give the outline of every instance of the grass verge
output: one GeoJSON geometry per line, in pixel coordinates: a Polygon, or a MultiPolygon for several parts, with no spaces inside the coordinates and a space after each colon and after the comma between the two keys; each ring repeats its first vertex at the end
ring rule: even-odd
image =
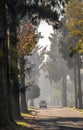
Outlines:
{"type": "Polygon", "coordinates": [[[21,126],[24,127],[28,127],[30,125],[28,123],[21,121],[16,121],[16,124],[21,126]]]}

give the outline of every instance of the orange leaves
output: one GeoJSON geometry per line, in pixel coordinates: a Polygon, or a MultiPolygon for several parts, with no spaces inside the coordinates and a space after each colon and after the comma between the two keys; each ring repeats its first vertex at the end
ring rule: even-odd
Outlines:
{"type": "Polygon", "coordinates": [[[18,36],[17,34],[18,40],[18,47],[17,45],[18,49],[18,55],[21,56],[27,54],[29,54],[35,46],[35,30],[31,24],[26,22],[23,22],[20,26],[18,30],[18,36]]]}

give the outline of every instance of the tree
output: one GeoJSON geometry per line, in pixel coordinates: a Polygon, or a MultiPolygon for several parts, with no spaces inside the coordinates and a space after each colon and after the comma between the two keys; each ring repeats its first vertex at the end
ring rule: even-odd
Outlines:
{"type": "Polygon", "coordinates": [[[67,6],[66,17],[67,21],[66,25],[73,39],[75,39],[75,41],[73,44],[71,41],[70,46],[70,56],[73,56],[74,54],[75,59],[73,60],[75,60],[74,64],[75,68],[75,75],[76,73],[75,78],[76,76],[75,80],[76,78],[75,83],[76,89],[74,89],[78,92],[76,92],[78,96],[78,103],[75,103],[78,105],[75,107],[82,108],[82,97],[81,88],[80,73],[80,55],[78,55],[83,53],[83,12],[82,14],[83,10],[82,12],[83,8],[83,2],[82,2],[78,0],[75,1],[71,0],[70,0],[67,6]]]}
{"type": "MultiPolygon", "coordinates": [[[[33,101],[34,99],[39,97],[40,95],[40,89],[37,85],[33,84],[31,84],[31,87],[30,85],[28,89],[27,87],[27,102],[29,100],[33,101]]],[[[33,103],[32,105],[34,105],[33,103]]]]}
{"type": "Polygon", "coordinates": [[[4,127],[4,126],[6,127],[10,122],[11,121],[12,121],[11,111],[10,98],[10,93],[9,78],[9,68],[8,55],[8,51],[7,36],[7,26],[6,11],[7,11],[6,8],[6,4],[5,0],[1,0],[0,5],[0,50],[1,54],[0,59],[0,112],[1,110],[0,117],[0,128],[4,127]]]}
{"type": "Polygon", "coordinates": [[[21,24],[20,25],[18,32],[18,46],[17,44],[18,48],[18,58],[20,70],[20,93],[21,103],[20,101],[21,105],[20,103],[21,108],[21,112],[23,113],[27,112],[26,97],[25,93],[26,89],[25,84],[25,61],[26,61],[24,57],[26,56],[24,55],[29,55],[29,54],[35,46],[35,30],[31,24],[27,22],[22,21],[24,22],[21,24]]]}
{"type": "Polygon", "coordinates": [[[67,25],[66,23],[67,28],[69,31],[71,35],[72,36],[77,39],[76,45],[75,43],[73,47],[71,42],[71,46],[74,48],[72,48],[75,54],[76,52],[80,54],[83,53],[83,12],[82,14],[83,10],[82,11],[83,7],[83,2],[82,2],[78,0],[75,1],[71,0],[68,2],[66,14],[67,20],[67,25]]]}
{"type": "Polygon", "coordinates": [[[47,61],[46,66],[47,70],[49,73],[49,78],[51,77],[53,81],[58,82],[62,82],[61,95],[62,93],[62,106],[67,106],[67,75],[68,69],[66,63],[65,64],[64,59],[61,58],[61,53],[60,55],[59,49],[60,35],[61,35],[59,31],[58,31],[53,35],[52,36],[50,39],[51,43],[51,49],[49,53],[48,51],[48,53],[50,60],[47,61]]]}
{"type": "MultiPolygon", "coordinates": [[[[9,64],[10,72],[9,71],[10,75],[10,79],[11,93],[11,97],[12,111],[12,115],[14,119],[21,118],[20,114],[19,101],[19,89],[18,74],[18,66],[17,61],[18,63],[17,58],[17,48],[16,50],[17,46],[17,30],[18,22],[17,18],[15,14],[15,11],[13,12],[12,13],[8,15],[11,19],[11,21],[7,24],[9,24],[8,27],[9,33],[9,37],[8,35],[9,39],[8,47],[9,49],[9,58],[10,56],[9,60],[9,64]],[[12,80],[12,85],[11,83],[12,80]]],[[[10,13],[10,10],[9,11],[10,13]]]]}
{"type": "Polygon", "coordinates": [[[18,6],[24,5],[26,3],[25,0],[23,1],[24,0],[19,1],[19,0],[18,1],[12,0],[13,1],[7,0],[6,3],[7,9],[6,7],[7,12],[6,17],[7,17],[7,21],[8,37],[8,41],[9,57],[9,70],[10,78],[9,76],[10,80],[11,92],[11,97],[12,115],[14,119],[19,118],[21,118],[20,114],[19,103],[19,89],[18,74],[18,69],[17,54],[17,27],[19,23],[20,17],[21,19],[22,12],[21,10],[19,14],[18,9],[19,7],[18,6]]]}

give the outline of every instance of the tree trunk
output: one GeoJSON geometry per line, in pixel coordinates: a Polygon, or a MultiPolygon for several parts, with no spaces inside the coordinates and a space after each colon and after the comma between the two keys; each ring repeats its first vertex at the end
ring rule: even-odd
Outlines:
{"type": "Polygon", "coordinates": [[[24,60],[24,56],[22,56],[20,60],[20,68],[21,72],[20,79],[20,98],[21,102],[20,100],[21,105],[20,103],[20,109],[22,113],[27,113],[28,112],[27,107],[26,99],[26,95],[25,90],[26,92],[25,84],[25,80],[24,67],[24,62],[25,64],[24,60]]]}
{"type": "Polygon", "coordinates": [[[11,99],[12,103],[12,115],[14,119],[18,119],[22,118],[20,114],[19,100],[19,87],[17,86],[19,86],[18,82],[18,78],[14,80],[13,78],[14,84],[12,90],[12,99],[11,97],[12,101],[11,99]]]}
{"type": "Polygon", "coordinates": [[[20,103],[21,107],[20,105],[21,113],[27,113],[28,112],[27,107],[26,101],[25,90],[20,92],[21,100],[21,105],[20,103]]]}
{"type": "Polygon", "coordinates": [[[78,60],[77,65],[77,77],[78,89],[78,107],[80,110],[83,106],[82,105],[82,97],[81,84],[80,71],[80,63],[79,54],[77,60],[78,60]]]}
{"type": "Polygon", "coordinates": [[[66,75],[63,75],[62,82],[62,106],[65,107],[67,106],[67,86],[66,79],[66,75]]]}
{"type": "Polygon", "coordinates": [[[78,100],[77,87],[77,77],[76,79],[77,75],[77,64],[75,56],[73,60],[74,62],[73,61],[74,65],[74,79],[75,91],[75,108],[78,108],[78,100]]]}
{"type": "Polygon", "coordinates": [[[11,117],[10,108],[11,110],[10,105],[10,99],[9,95],[10,97],[9,91],[10,93],[9,89],[9,85],[8,87],[9,83],[9,80],[8,82],[9,78],[8,65],[8,51],[7,40],[7,36],[6,21],[5,1],[3,0],[1,0],[0,3],[0,54],[1,52],[0,59],[0,128],[5,126],[6,127],[9,123],[11,121],[11,117]]]}
{"type": "Polygon", "coordinates": [[[12,115],[14,119],[17,119],[22,118],[20,114],[20,110],[19,97],[19,87],[18,72],[18,66],[17,55],[16,50],[17,52],[17,29],[16,31],[17,23],[16,16],[11,16],[12,22],[10,24],[10,51],[12,48],[14,52],[12,52],[12,55],[10,52],[10,80],[13,81],[12,86],[11,84],[12,90],[11,88],[12,93],[11,91],[12,95],[11,96],[12,112],[12,115]],[[12,63],[16,66],[13,68],[12,69],[12,65],[11,67],[12,63]]]}
{"type": "Polygon", "coordinates": [[[34,107],[34,99],[30,99],[30,106],[34,107]]]}
{"type": "MultiPolygon", "coordinates": [[[[8,96],[8,94],[7,91],[8,93],[7,86],[7,69],[5,65],[7,65],[3,62],[1,63],[0,61],[0,128],[2,126],[6,126],[9,122],[10,121],[9,112],[8,96]]],[[[0,43],[1,45],[1,41],[0,43]]]]}
{"type": "Polygon", "coordinates": [[[81,109],[83,107],[82,104],[82,98],[81,85],[80,71],[80,62],[79,55],[76,54],[74,57],[74,72],[75,86],[75,107],[81,109]]]}

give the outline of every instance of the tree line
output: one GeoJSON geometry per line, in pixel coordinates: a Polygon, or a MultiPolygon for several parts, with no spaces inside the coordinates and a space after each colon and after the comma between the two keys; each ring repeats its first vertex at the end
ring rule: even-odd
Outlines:
{"type": "MultiPolygon", "coordinates": [[[[27,112],[26,104],[25,99],[25,94],[24,73],[24,63],[25,63],[24,59],[24,55],[26,55],[30,52],[31,52],[35,45],[35,36],[34,32],[35,32],[33,25],[36,26],[38,25],[41,19],[46,19],[46,20],[50,25],[51,23],[53,27],[58,29],[59,28],[61,23],[59,19],[64,13],[65,12],[64,8],[67,1],[56,0],[43,1],[45,0],[19,0],[1,0],[0,3],[0,113],[0,128],[7,127],[5,126],[15,127],[15,123],[14,120],[17,119],[22,118],[21,116],[21,112],[27,112]],[[23,18],[26,14],[27,15],[29,22],[27,25],[25,21],[22,26],[20,22],[23,18]],[[22,103],[23,103],[20,109],[19,98],[19,90],[21,93],[22,103]],[[19,64],[20,69],[18,69],[18,62],[19,64]],[[21,29],[21,27],[25,29],[21,30],[21,29]],[[21,36],[21,31],[23,31],[22,33],[23,35],[22,34],[21,36]]],[[[71,41],[71,45],[69,49],[70,51],[70,55],[79,55],[75,57],[77,58],[81,54],[83,53],[83,26],[83,22],[82,15],[83,17],[82,10],[81,11],[83,2],[81,4],[79,0],[77,0],[74,2],[71,0],[69,4],[67,4],[71,6],[66,8],[70,9],[66,12],[68,13],[66,16],[68,20],[67,25],[67,27],[72,36],[75,40],[74,41],[74,45],[71,41]],[[73,11],[71,4],[75,4],[80,6],[75,6],[73,7],[77,7],[75,15],[74,14],[75,11],[73,11]],[[71,15],[73,14],[74,16],[71,15]]],[[[78,83],[79,87],[79,91],[81,92],[79,79],[80,75],[78,75],[77,80],[75,80],[76,86],[78,83]]],[[[73,66],[76,67],[75,65],[77,65],[76,73],[79,74],[80,71],[77,63],[73,66]]],[[[79,94],[79,102],[81,108],[82,101],[82,99],[79,94]]]]}
{"type": "Polygon", "coordinates": [[[62,106],[66,106],[69,105],[67,101],[68,101],[68,98],[67,91],[71,90],[74,94],[73,90],[73,86],[68,90],[67,85],[67,76],[69,75],[70,78],[74,85],[75,96],[73,95],[73,99],[75,99],[75,102],[73,102],[73,106],[74,104],[76,108],[78,108],[82,109],[83,107],[83,99],[82,101],[83,95],[83,80],[82,82],[83,76],[83,72],[82,74],[83,66],[83,28],[83,15],[82,10],[83,2],[78,0],[74,1],[70,0],[66,5],[64,18],[61,20],[62,24],[60,28],[56,29],[55,30],[55,34],[51,34],[50,38],[49,38],[51,43],[50,52],[46,52],[46,48],[44,48],[41,54],[46,53],[49,57],[45,64],[43,65],[44,69],[48,72],[48,76],[50,80],[51,79],[50,81],[59,82],[61,81],[62,85],[62,91],[61,89],[62,96],[61,94],[62,100],[62,106]],[[64,59],[64,63],[66,63],[66,65],[64,64],[63,66],[63,60],[64,59]],[[62,58],[64,58],[62,59],[61,58],[62,55],[62,58]],[[59,53],[58,51],[59,48],[59,53]],[[73,72],[74,69],[74,74],[73,72]],[[66,67],[67,65],[67,69],[66,67]],[[72,70],[72,74],[71,72],[72,70]]]}
{"type": "MultiPolygon", "coordinates": [[[[15,123],[14,120],[18,118],[18,119],[21,118],[20,110],[19,97],[19,90],[22,90],[22,103],[24,103],[25,101],[25,94],[24,75],[23,69],[24,61],[24,52],[27,53],[31,51],[34,46],[35,42],[34,37],[34,30],[32,26],[32,25],[24,23],[25,28],[25,32],[22,32],[25,34],[21,35],[20,36],[20,32],[17,33],[17,27],[19,26],[21,18],[22,19],[27,13],[27,16],[31,23],[36,26],[39,24],[40,19],[46,19],[50,24],[52,20],[52,22],[54,27],[57,28],[59,23],[59,16],[63,14],[63,9],[61,9],[60,5],[64,6],[64,1],[57,1],[51,0],[53,1],[33,0],[27,0],[29,1],[23,0],[1,0],[0,3],[0,113],[0,128],[6,127],[10,126],[11,128],[15,127],[15,123]],[[21,70],[20,68],[20,72],[19,73],[18,64],[18,59],[21,70]],[[20,76],[20,83],[19,85],[19,80],[18,73],[20,76]],[[59,8],[56,10],[53,9],[57,7],[59,8]],[[23,35],[24,38],[22,39],[21,39],[23,35]],[[29,38],[29,34],[31,38],[29,38]],[[22,86],[22,88],[19,87],[22,86]],[[25,44],[27,43],[28,45],[25,44]],[[59,13],[58,11],[59,9],[59,13]],[[27,27],[27,31],[26,29],[27,27]],[[25,40],[26,38],[26,42],[25,40]]],[[[26,102],[25,104],[25,109],[22,109],[23,112],[27,111],[26,106],[26,102]]]]}

